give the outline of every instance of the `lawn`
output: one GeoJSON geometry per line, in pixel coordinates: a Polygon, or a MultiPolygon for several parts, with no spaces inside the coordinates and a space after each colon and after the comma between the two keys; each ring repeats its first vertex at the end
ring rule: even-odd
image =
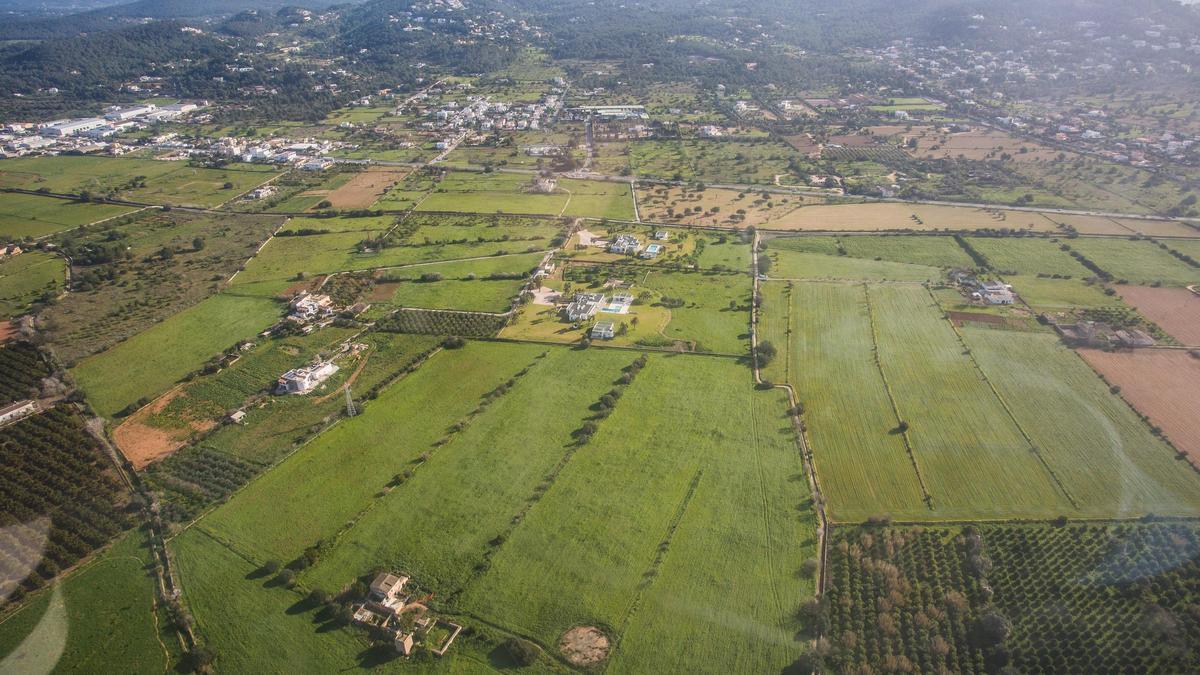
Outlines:
{"type": "Polygon", "coordinates": [[[944,518],[1041,516],[1050,518],[1071,508],[1049,472],[1044,468],[1001,401],[986,380],[926,289],[912,286],[879,286],[870,288],[869,299],[874,317],[877,357],[900,419],[909,425],[905,435],[911,446],[935,508],[929,515],[944,518]]]}
{"type": "Polygon", "coordinates": [[[0,193],[0,240],[10,239],[15,240],[27,237],[38,238],[133,211],[132,207],[90,203],[17,193],[0,193]]]}
{"type": "Polygon", "coordinates": [[[1146,285],[1158,282],[1170,286],[1183,286],[1200,282],[1200,269],[1192,267],[1170,255],[1151,242],[1100,238],[1079,238],[1069,242],[1071,247],[1091,260],[1102,269],[1110,273],[1117,280],[1126,280],[1132,284],[1146,285]]]}
{"type": "Polygon", "coordinates": [[[155,619],[155,580],[148,567],[152,561],[146,539],[140,532],[130,532],[107,549],[60,581],[51,589],[44,590],[0,624],[0,670],[11,672],[109,672],[162,674],[170,669],[179,652],[178,642],[167,626],[168,618],[162,613],[155,619]],[[53,655],[60,646],[63,652],[55,664],[53,655]]]}
{"type": "Polygon", "coordinates": [[[1132,518],[1150,513],[1193,517],[1200,513],[1200,476],[1187,464],[1178,460],[1170,446],[1152,435],[1148,426],[1117,396],[1109,392],[1107,387],[1073,351],[1066,347],[1053,334],[995,330],[984,328],[961,329],[973,356],[1046,461],[1079,506],[1072,513],[1105,518],[1132,518]]]}
{"type": "Polygon", "coordinates": [[[859,521],[876,514],[915,517],[927,517],[921,487],[902,435],[894,432],[899,423],[874,356],[874,343],[865,287],[847,284],[769,282],[771,289],[791,288],[790,294],[778,293],[765,303],[766,321],[773,329],[767,334],[781,355],[775,363],[788,358],[787,370],[800,402],[806,407],[805,418],[817,472],[833,518],[840,521],[859,521]]]}
{"type": "Polygon", "coordinates": [[[876,260],[793,251],[776,247],[779,240],[774,240],[769,243],[768,254],[772,260],[769,277],[783,279],[827,279],[918,282],[939,280],[944,272],[939,268],[880,260],[876,260]]]}
{"type": "Polygon", "coordinates": [[[291,560],[306,547],[331,537],[376,500],[393,477],[408,468],[457,421],[472,412],[485,394],[534,361],[544,347],[471,344],[462,350],[441,352],[415,372],[388,388],[357,417],[341,422],[259,479],[201,522],[201,526],[261,561],[271,558],[291,560]]]}
{"type": "Polygon", "coordinates": [[[401,569],[444,597],[466,586],[489,551],[489,542],[506,532],[512,520],[540,490],[545,476],[570,457],[574,444],[572,434],[594,412],[588,409],[610,388],[636,354],[606,350],[575,351],[558,347],[534,362],[530,372],[443,446],[420,448],[431,453],[431,460],[415,469],[414,477],[385,496],[348,531],[341,534],[331,552],[303,576],[306,583],[335,591],[378,566],[401,569]],[[570,386],[563,386],[562,375],[572,373],[570,386]],[[402,538],[390,535],[396,531],[406,532],[402,538]]]}
{"type": "Polygon", "coordinates": [[[227,292],[213,296],[101,353],[81,361],[72,371],[79,385],[98,414],[109,417],[143,398],[152,398],[241,339],[252,337],[278,319],[281,310],[273,300],[227,292]]]}
{"type": "Polygon", "coordinates": [[[66,267],[65,261],[60,257],[36,251],[29,251],[13,258],[0,259],[0,321],[21,313],[48,291],[56,295],[64,284],[66,267]]]}
{"type": "MultiPolygon", "coordinates": [[[[974,237],[967,239],[969,245],[985,257],[993,269],[1003,274],[1038,275],[1057,275],[1070,278],[1087,278],[1095,275],[1067,253],[1061,250],[1059,243],[1044,238],[1000,238],[974,237]]],[[[1071,240],[1072,245],[1077,240],[1071,240]]]]}
{"type": "Polygon", "coordinates": [[[463,594],[462,603],[470,613],[528,635],[553,648],[562,632],[578,624],[603,627],[618,639],[612,667],[625,672],[658,672],[677,669],[684,661],[696,669],[778,671],[795,659],[802,647],[795,640],[794,606],[812,591],[812,579],[798,573],[801,562],[813,553],[813,523],[803,505],[809,497],[781,393],[753,391],[746,368],[732,361],[684,356],[652,358],[588,445],[579,449],[492,557],[490,568],[463,594]],[[663,646],[686,643],[696,646],[683,651],[663,646]]]}

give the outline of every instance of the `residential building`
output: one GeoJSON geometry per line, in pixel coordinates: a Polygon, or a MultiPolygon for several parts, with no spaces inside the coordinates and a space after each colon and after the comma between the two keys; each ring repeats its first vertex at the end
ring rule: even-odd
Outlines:
{"type": "Polygon", "coordinates": [[[615,338],[615,330],[613,322],[599,322],[593,326],[590,333],[590,337],[593,339],[602,339],[607,340],[615,338]]]}
{"type": "Polygon", "coordinates": [[[577,293],[573,298],[564,311],[567,319],[573,322],[581,321],[589,319],[595,315],[603,305],[605,301],[605,295],[596,293],[577,293]]]}
{"type": "Polygon", "coordinates": [[[619,235],[610,243],[608,248],[609,252],[617,254],[636,254],[641,248],[641,243],[637,238],[630,235],[619,235]]]}
{"type": "Polygon", "coordinates": [[[641,252],[640,257],[644,259],[651,259],[657,257],[662,250],[662,246],[658,244],[650,244],[645,250],[641,252]]]}
{"type": "Polygon", "coordinates": [[[307,367],[299,368],[288,371],[281,376],[277,383],[277,392],[284,394],[292,394],[303,395],[309,393],[338,371],[339,367],[335,364],[326,362],[307,367]]]}

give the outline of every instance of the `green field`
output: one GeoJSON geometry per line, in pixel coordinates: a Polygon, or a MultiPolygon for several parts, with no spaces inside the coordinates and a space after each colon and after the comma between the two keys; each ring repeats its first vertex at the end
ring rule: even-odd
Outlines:
{"type": "Polygon", "coordinates": [[[356,418],[339,423],[275,469],[267,473],[203,521],[200,526],[239,547],[260,562],[272,557],[290,561],[306,547],[333,536],[359,513],[368,508],[393,477],[407,468],[457,421],[470,413],[479,404],[480,398],[534,360],[542,347],[470,345],[465,350],[441,352],[417,371],[387,389],[356,418]],[[278,527],[276,518],[288,521],[288,528],[278,527]],[[269,510],[275,517],[267,520],[260,516],[269,510]]]}
{"type": "Polygon", "coordinates": [[[1054,516],[1070,506],[979,371],[926,289],[918,287],[881,286],[870,289],[869,298],[874,316],[878,359],[900,419],[911,425],[906,433],[934,506],[930,515],[968,517],[1054,516]]]}
{"type": "Polygon", "coordinates": [[[1012,285],[1022,300],[1037,310],[1046,311],[1062,310],[1078,307],[1098,307],[1117,306],[1121,304],[1119,296],[1106,295],[1099,286],[1089,284],[1077,279],[1055,279],[1026,276],[1008,276],[1005,280],[1012,285]]]}
{"type": "Polygon", "coordinates": [[[923,237],[919,236],[867,236],[843,236],[839,240],[847,255],[858,258],[882,260],[942,268],[969,267],[972,263],[971,259],[952,237],[944,236],[923,237]]]}
{"type": "Polygon", "coordinates": [[[145,397],[154,398],[180,379],[240,340],[252,337],[278,320],[281,310],[273,300],[227,292],[213,296],[133,337],[79,363],[72,372],[94,408],[99,414],[109,417],[145,397]]]}
{"type": "Polygon", "coordinates": [[[46,589],[0,623],[0,667],[3,672],[57,672],[65,673],[112,672],[158,674],[168,671],[180,651],[178,640],[166,624],[167,618],[160,608],[156,619],[155,578],[147,568],[152,559],[143,535],[132,531],[51,588],[46,589]],[[63,651],[55,664],[53,655],[60,645],[63,651]]]}
{"type": "MultiPolygon", "coordinates": [[[[440,448],[419,448],[432,453],[431,460],[417,468],[413,478],[384,497],[349,530],[338,537],[335,548],[303,576],[307,584],[335,590],[378,566],[403,570],[444,596],[465,586],[489,549],[488,542],[506,530],[514,514],[518,514],[545,476],[572,451],[572,433],[591,412],[588,408],[606,392],[633,356],[621,352],[593,350],[578,354],[568,349],[553,349],[482,415],[440,448]],[[574,372],[571,387],[558,386],[559,377],[566,371],[574,372]],[[402,539],[390,535],[398,528],[407,534],[402,539]]],[[[513,354],[508,348],[500,354],[513,354]]]]}
{"type": "Polygon", "coordinates": [[[944,273],[938,268],[883,260],[879,261],[852,257],[782,250],[773,247],[768,249],[772,262],[769,274],[771,278],[786,279],[824,279],[917,282],[939,280],[944,273]]]}
{"type": "Polygon", "coordinates": [[[78,194],[86,191],[96,194],[114,193],[118,198],[155,204],[170,204],[184,206],[215,207],[279,175],[274,167],[265,165],[233,164],[220,169],[196,168],[186,163],[127,158],[71,157],[40,157],[6,160],[0,167],[0,187],[16,187],[35,190],[44,188],[52,192],[78,194]],[[145,180],[145,186],[133,185],[139,177],[145,180]]]}
{"type": "MultiPolygon", "coordinates": [[[[864,286],[858,285],[823,283],[793,283],[790,300],[783,292],[764,303],[767,321],[777,326],[769,336],[781,355],[776,361],[777,366],[786,358],[789,379],[806,411],[805,416],[817,473],[829,502],[831,515],[839,520],[860,520],[881,513],[925,515],[922,490],[902,436],[894,431],[899,424],[873,356],[874,342],[864,286]],[[784,331],[791,329],[790,345],[784,331]]],[[[770,281],[769,286],[778,289],[784,284],[770,281]]]]}
{"type": "Polygon", "coordinates": [[[1112,274],[1115,280],[1125,280],[1133,284],[1143,285],[1158,282],[1170,286],[1183,286],[1200,282],[1200,268],[1194,268],[1175,258],[1149,241],[1133,241],[1122,239],[1080,238],[1069,242],[1070,246],[1091,260],[1102,269],[1112,274]]]}
{"type": "Polygon", "coordinates": [[[464,593],[463,604],[473,613],[554,646],[562,632],[576,625],[601,626],[619,638],[611,666],[618,672],[662,672],[676,669],[778,671],[796,658],[802,646],[793,640],[795,604],[811,592],[812,580],[798,573],[799,564],[813,552],[812,520],[799,506],[808,498],[782,394],[753,392],[745,367],[730,361],[689,357],[658,357],[651,360],[589,444],[578,451],[493,557],[491,567],[464,593]],[[696,647],[681,651],[662,647],[686,641],[696,647]]]}
{"type": "Polygon", "coordinates": [[[804,160],[803,156],[785,143],[764,139],[759,142],[724,140],[640,140],[630,144],[629,163],[637,176],[691,181],[726,182],[768,185],[774,183],[776,176],[782,176],[783,184],[791,184],[798,179],[789,169],[789,160],[804,160]]]}
{"type": "Polygon", "coordinates": [[[696,351],[709,351],[728,354],[746,354],[749,349],[749,309],[751,292],[750,281],[744,274],[723,274],[719,275],[654,271],[646,274],[642,281],[642,285],[666,297],[684,300],[683,307],[669,307],[669,321],[661,333],[671,339],[689,341],[698,344],[696,351]]]}
{"type": "Polygon", "coordinates": [[[132,207],[90,203],[17,193],[0,193],[0,239],[23,239],[27,237],[38,238],[133,211],[132,207]]]}
{"type": "Polygon", "coordinates": [[[1001,273],[1028,275],[1056,275],[1072,278],[1088,278],[1096,275],[1059,248],[1060,244],[1047,239],[1037,238],[998,238],[976,237],[966,239],[970,245],[987,259],[993,269],[1001,273]]]}
{"type": "Polygon", "coordinates": [[[62,258],[37,251],[29,251],[18,256],[0,261],[0,321],[21,313],[33,302],[49,291],[56,295],[65,282],[66,263],[62,258]]]}
{"type": "Polygon", "coordinates": [[[1073,351],[1066,347],[1053,334],[995,330],[984,328],[963,328],[963,333],[971,352],[1019,424],[1079,507],[1069,512],[1094,517],[1137,517],[1150,513],[1193,517],[1200,513],[1200,476],[1186,464],[1178,461],[1171,447],[1151,434],[1148,426],[1118,397],[1108,392],[1107,387],[1073,351]]]}
{"type": "Polygon", "coordinates": [[[436,188],[419,206],[420,211],[451,211],[455,212],[537,214],[559,216],[585,216],[601,218],[630,219],[634,217],[632,194],[629,185],[625,183],[560,179],[553,194],[530,193],[525,190],[532,180],[530,175],[505,173],[482,174],[467,172],[454,172],[438,183],[436,188]]]}

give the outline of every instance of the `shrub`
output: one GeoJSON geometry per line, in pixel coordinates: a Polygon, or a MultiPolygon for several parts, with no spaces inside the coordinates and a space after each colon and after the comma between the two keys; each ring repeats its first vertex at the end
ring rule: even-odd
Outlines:
{"type": "Polygon", "coordinates": [[[515,664],[522,667],[527,667],[533,665],[537,660],[541,650],[537,645],[527,640],[513,637],[507,640],[503,646],[505,651],[515,664]]]}

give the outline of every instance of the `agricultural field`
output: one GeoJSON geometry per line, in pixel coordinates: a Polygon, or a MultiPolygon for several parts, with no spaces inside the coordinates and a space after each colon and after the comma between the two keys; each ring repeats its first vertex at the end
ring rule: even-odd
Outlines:
{"type": "Polygon", "coordinates": [[[223,282],[231,278],[283,220],[279,216],[193,214],[181,212],[164,213],[148,211],[68,235],[59,240],[60,250],[71,259],[73,288],[40,314],[42,328],[60,358],[69,365],[131,337],[218,293],[223,282]]]}
{"type": "Polygon", "coordinates": [[[972,263],[971,258],[951,236],[884,236],[856,235],[839,237],[821,236],[779,237],[768,240],[768,248],[834,255],[844,255],[848,257],[881,261],[888,261],[939,268],[969,267],[972,263]]]}
{"type": "Polygon", "coordinates": [[[795,211],[783,217],[767,219],[759,229],[781,230],[878,232],[896,230],[927,231],[941,230],[964,231],[1005,229],[1038,232],[1057,232],[1056,225],[1039,214],[1031,212],[919,204],[873,203],[863,204],[812,205],[795,211]]]}
{"type": "Polygon", "coordinates": [[[825,203],[826,199],[821,193],[786,193],[758,192],[713,188],[701,190],[684,186],[640,185],[637,192],[638,202],[643,219],[656,222],[668,222],[685,225],[732,227],[766,227],[768,223],[785,221],[804,206],[825,203]]]}
{"type": "Polygon", "coordinates": [[[419,211],[465,212],[472,213],[501,213],[579,217],[630,219],[634,217],[633,196],[627,183],[559,179],[553,193],[538,193],[531,190],[532,177],[524,174],[499,173],[485,174],[455,171],[439,182],[436,187],[418,206],[419,211]]]}
{"type": "Polygon", "coordinates": [[[266,474],[201,522],[200,527],[233,544],[260,562],[273,558],[289,561],[320,540],[328,540],[365,509],[371,506],[393,477],[412,467],[431,446],[446,434],[448,428],[471,413],[486,395],[532,363],[545,348],[527,345],[470,345],[463,349],[440,352],[416,371],[381,392],[357,418],[340,422],[266,474]],[[281,528],[259,516],[267,506],[279,517],[295,523],[295,527],[281,528]],[[303,476],[323,475],[321,482],[306,481],[303,476]],[[413,419],[422,419],[422,425],[410,424],[413,419]]]}
{"type": "Polygon", "coordinates": [[[1139,350],[1123,353],[1086,349],[1078,351],[1092,368],[1154,426],[1160,429],[1164,435],[1181,453],[1185,453],[1192,465],[1200,468],[1200,429],[1196,425],[1200,408],[1200,360],[1183,350],[1139,350]]]}
{"type": "Polygon", "coordinates": [[[963,327],[964,343],[1014,420],[1075,506],[1069,513],[1093,517],[1137,517],[1147,514],[1194,516],[1200,513],[1200,474],[1179,460],[1172,448],[1153,435],[1149,427],[1072,352],[1052,334],[963,327]]]}
{"type": "MultiPolygon", "coordinates": [[[[1028,237],[1016,238],[967,237],[964,241],[985,258],[991,268],[1001,275],[1016,275],[1043,276],[1082,279],[1096,275],[1060,248],[1060,240],[1028,237]]],[[[1072,247],[1076,240],[1071,240],[1072,247]]]]}
{"type": "Polygon", "coordinates": [[[66,265],[64,260],[58,256],[34,250],[25,252],[17,256],[0,259],[0,321],[22,314],[34,303],[46,297],[56,297],[65,283],[66,265]]]}
{"type": "Polygon", "coordinates": [[[1173,288],[1152,288],[1137,286],[1121,285],[1116,287],[1116,291],[1125,303],[1142,315],[1159,326],[1183,345],[1192,346],[1200,346],[1200,295],[1187,289],[1173,288]]]}
{"type": "Polygon", "coordinates": [[[801,179],[791,168],[790,162],[806,162],[805,158],[786,144],[764,138],[756,141],[732,140],[644,140],[631,143],[629,161],[634,173],[639,177],[691,181],[773,185],[781,183],[785,185],[793,185],[801,179]]]}
{"type": "Polygon", "coordinates": [[[1081,238],[1070,241],[1071,248],[1094,262],[1101,269],[1111,274],[1114,279],[1138,285],[1148,285],[1159,283],[1169,286],[1183,286],[1200,282],[1200,269],[1192,267],[1177,259],[1148,241],[1130,241],[1125,239],[1081,238]]]}
{"type": "Polygon", "coordinates": [[[979,161],[998,159],[1003,155],[1007,155],[1017,162],[1033,162],[1054,161],[1059,151],[1026,140],[1017,138],[998,130],[982,128],[959,132],[949,132],[929,127],[917,127],[902,136],[906,139],[915,139],[915,145],[906,149],[915,156],[927,159],[963,159],[979,161]]]}
{"type": "Polygon", "coordinates": [[[148,568],[153,563],[146,536],[138,532],[130,532],[62,579],[57,585],[43,590],[15,611],[0,619],[0,654],[6,655],[0,662],[0,668],[14,672],[33,672],[53,668],[59,672],[91,672],[110,669],[128,673],[160,674],[169,670],[181,651],[177,639],[167,627],[168,617],[158,603],[154,578],[148,568]],[[44,661],[59,648],[63,651],[56,664],[44,661]]]}
{"type": "Polygon", "coordinates": [[[801,646],[793,641],[795,605],[811,590],[812,579],[797,570],[811,552],[812,521],[793,507],[807,498],[805,483],[787,478],[802,473],[781,395],[752,392],[743,366],[730,361],[681,357],[652,357],[587,444],[578,449],[491,558],[488,565],[462,596],[461,604],[470,612],[554,646],[572,626],[599,626],[617,638],[611,666],[621,672],[643,672],[680,667],[727,669],[755,662],[754,671],[777,671],[799,656],[801,646]],[[715,637],[699,640],[694,654],[662,650],[662,645],[696,635],[697,629],[715,637]],[[715,463],[727,458],[730,447],[748,455],[725,471],[712,469],[715,463]],[[709,617],[715,602],[723,619],[697,619],[696,610],[709,617]],[[682,387],[692,392],[687,398],[669,395],[682,387]]]}
{"type": "Polygon", "coordinates": [[[1021,672],[1107,672],[1126,669],[1148,672],[1186,671],[1196,659],[1197,630],[1188,605],[1195,593],[1197,530],[1191,522],[1105,525],[984,525],[948,528],[837,528],[830,549],[830,590],[827,604],[808,607],[809,624],[828,625],[829,653],[823,665],[834,670],[884,666],[898,671],[984,673],[1008,667],[1021,672]]]}
{"type": "Polygon", "coordinates": [[[321,201],[329,203],[330,208],[339,209],[369,208],[394,186],[402,181],[411,173],[412,169],[380,168],[365,170],[353,175],[349,180],[338,186],[326,191],[321,201]]]}
{"type": "MultiPolygon", "coordinates": [[[[1009,276],[1004,279],[1014,286],[1014,290],[1023,301],[1036,311],[1058,312],[1078,308],[1093,308],[1118,307],[1122,304],[1119,295],[1107,293],[1101,285],[1077,279],[1059,279],[1025,276],[1009,276]]],[[[1121,288],[1137,288],[1135,287],[1117,287],[1121,288]]]]}
{"type": "Polygon", "coordinates": [[[0,187],[12,187],[31,190],[45,189],[53,193],[111,195],[117,198],[154,204],[170,204],[180,206],[215,207],[276,177],[279,173],[271,166],[235,164],[219,169],[194,167],[184,163],[141,159],[83,157],[44,157],[40,158],[21,158],[5,162],[0,171],[0,187]]]}
{"type": "Polygon", "coordinates": [[[51,368],[44,355],[32,343],[19,341],[0,345],[0,408],[17,401],[38,397],[40,380],[51,375],[51,368]]]}
{"type": "Polygon", "coordinates": [[[243,339],[250,338],[271,325],[280,317],[282,307],[271,299],[242,295],[230,291],[213,296],[98,354],[80,361],[71,371],[96,411],[107,418],[131,407],[140,407],[139,402],[148,402],[213,357],[243,339]]]}
{"type": "MultiPolygon", "coordinates": [[[[760,255],[760,264],[764,254],[770,260],[769,275],[775,279],[810,279],[915,282],[936,281],[944,275],[943,270],[933,267],[881,260],[866,259],[797,251],[780,247],[780,240],[771,240],[765,253],[760,255]]],[[[783,246],[793,245],[783,239],[783,246]]]]}
{"type": "Polygon", "coordinates": [[[132,207],[92,203],[19,193],[0,193],[0,240],[20,240],[31,237],[36,239],[132,212],[132,207]]]}
{"type": "Polygon", "coordinates": [[[131,520],[125,509],[131,496],[97,441],[88,434],[81,415],[68,404],[63,403],[0,429],[0,460],[4,469],[0,482],[6,500],[0,519],[6,555],[0,561],[0,597],[18,599],[53,582],[63,570],[67,570],[128,528],[131,520]]]}

